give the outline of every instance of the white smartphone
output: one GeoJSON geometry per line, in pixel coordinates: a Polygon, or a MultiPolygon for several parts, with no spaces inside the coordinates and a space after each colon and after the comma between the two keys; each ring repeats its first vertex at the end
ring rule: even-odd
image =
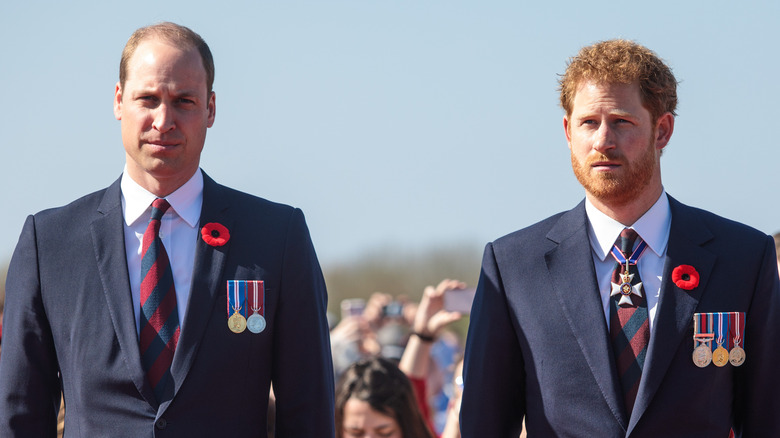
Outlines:
{"type": "Polygon", "coordinates": [[[456,289],[445,292],[444,297],[444,310],[458,312],[469,315],[476,292],[476,288],[469,288],[465,289],[456,289]]]}

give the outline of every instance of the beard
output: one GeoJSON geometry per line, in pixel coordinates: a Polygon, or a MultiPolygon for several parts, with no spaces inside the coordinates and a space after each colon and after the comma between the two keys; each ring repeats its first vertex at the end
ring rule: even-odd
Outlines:
{"type": "Polygon", "coordinates": [[[588,157],[584,163],[579,162],[572,152],[571,156],[572,168],[577,179],[587,192],[602,202],[616,206],[625,205],[638,198],[650,183],[657,167],[655,144],[654,138],[651,136],[643,153],[634,162],[629,162],[621,152],[611,149],[604,153],[600,153],[592,157],[588,157]],[[590,165],[599,161],[613,161],[621,163],[620,172],[595,172],[590,165]]]}

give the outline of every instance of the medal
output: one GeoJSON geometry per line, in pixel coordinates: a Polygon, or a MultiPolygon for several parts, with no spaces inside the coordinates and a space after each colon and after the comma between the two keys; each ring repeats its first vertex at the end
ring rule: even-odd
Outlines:
{"type": "Polygon", "coordinates": [[[246,321],[247,328],[253,333],[257,334],[261,332],[265,329],[266,325],[265,318],[257,313],[253,313],[246,321]]]}
{"type": "Polygon", "coordinates": [[[712,321],[708,318],[708,314],[704,313],[696,313],[694,316],[694,333],[693,337],[694,343],[694,349],[692,357],[694,364],[701,368],[708,366],[713,360],[711,343],[714,338],[711,325],[712,321]],[[704,327],[708,327],[708,333],[703,333],[704,327]]]}
{"type": "Polygon", "coordinates": [[[247,327],[247,321],[242,314],[239,313],[240,309],[239,307],[232,316],[228,320],[228,325],[230,330],[235,333],[240,333],[244,331],[247,327]]]}
{"type": "Polygon", "coordinates": [[[266,321],[263,315],[264,311],[264,281],[248,281],[249,299],[251,304],[250,308],[253,312],[246,321],[247,327],[251,332],[257,334],[263,331],[266,326],[266,321]]]}
{"type": "Polygon", "coordinates": [[[744,350],[740,345],[742,342],[742,334],[744,330],[744,313],[740,312],[734,312],[729,315],[731,326],[730,335],[733,333],[731,337],[733,341],[733,346],[729,353],[729,361],[732,366],[740,366],[744,363],[746,355],[744,350]]]}
{"type": "Polygon", "coordinates": [[[709,365],[712,360],[712,356],[711,347],[705,343],[703,343],[694,349],[693,354],[693,361],[696,366],[703,368],[709,365]]]}
{"type": "Polygon", "coordinates": [[[721,367],[725,366],[729,362],[730,356],[728,351],[723,347],[719,345],[716,349],[712,354],[712,361],[716,366],[721,367]]]}
{"type": "Polygon", "coordinates": [[[646,242],[642,240],[630,257],[626,258],[623,253],[617,245],[613,245],[611,253],[619,264],[625,264],[625,273],[620,275],[621,284],[611,283],[612,288],[610,296],[620,295],[619,306],[626,305],[632,306],[634,305],[631,299],[632,294],[642,298],[642,283],[640,282],[634,285],[631,284],[635,274],[630,274],[629,268],[630,264],[635,266],[638,259],[648,246],[646,242]]]}
{"type": "Polygon", "coordinates": [[[246,311],[246,281],[229,280],[227,283],[227,305],[228,327],[234,333],[241,333],[247,328],[246,311]]]}
{"type": "Polygon", "coordinates": [[[726,314],[722,313],[716,313],[711,316],[717,320],[717,339],[716,341],[717,347],[712,354],[712,363],[719,367],[722,367],[729,363],[729,352],[723,346],[724,341],[727,340],[728,326],[728,318],[726,314]]]}
{"type": "Polygon", "coordinates": [[[732,366],[739,366],[743,364],[746,356],[744,351],[740,346],[735,346],[729,353],[729,361],[732,366]]]}

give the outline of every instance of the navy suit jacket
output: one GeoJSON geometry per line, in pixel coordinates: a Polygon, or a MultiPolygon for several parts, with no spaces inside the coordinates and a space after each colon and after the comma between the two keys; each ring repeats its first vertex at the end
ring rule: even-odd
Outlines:
{"type": "Polygon", "coordinates": [[[326,316],[327,293],[302,212],[224,187],[204,175],[203,205],[199,225],[217,221],[230,231],[230,239],[223,247],[208,246],[198,234],[190,297],[172,366],[173,382],[160,402],[156,400],[141,365],[125,252],[119,182],[61,208],[44,211],[27,219],[9,268],[7,279],[3,351],[0,357],[0,436],[39,437],[54,436],[61,388],[65,396],[65,437],[266,436],[266,418],[270,385],[272,380],[277,402],[277,437],[332,437],[334,432],[334,385],[326,316]],[[259,334],[230,332],[227,322],[226,281],[231,280],[264,280],[267,328],[259,334]]]}
{"type": "Polygon", "coordinates": [[[773,239],[751,228],[684,205],[670,198],[672,221],[658,306],[634,411],[629,417],[623,402],[592,259],[585,204],[487,244],[467,339],[461,419],[463,437],[517,438],[524,417],[529,437],[642,437],[727,438],[732,426],[739,437],[780,437],[780,343],[780,290],[773,239]],[[694,312],[747,312],[744,346],[747,361],[741,366],[697,368],[692,361],[694,312]],[[689,291],[677,287],[671,279],[672,269],[683,264],[692,265],[700,274],[699,286],[689,291]]]}

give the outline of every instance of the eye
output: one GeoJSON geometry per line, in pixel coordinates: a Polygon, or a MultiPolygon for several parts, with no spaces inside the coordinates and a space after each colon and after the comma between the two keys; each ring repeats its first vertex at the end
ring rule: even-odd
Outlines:
{"type": "Polygon", "coordinates": [[[148,106],[152,106],[157,104],[158,100],[156,96],[150,95],[142,95],[138,97],[137,98],[138,101],[142,102],[143,105],[148,106]]]}
{"type": "Polygon", "coordinates": [[[179,103],[184,104],[194,104],[195,102],[194,100],[187,98],[179,98],[178,101],[179,103]]]}
{"type": "Polygon", "coordinates": [[[617,125],[636,125],[637,121],[634,117],[629,114],[614,114],[612,120],[611,118],[611,123],[617,125]]]}

